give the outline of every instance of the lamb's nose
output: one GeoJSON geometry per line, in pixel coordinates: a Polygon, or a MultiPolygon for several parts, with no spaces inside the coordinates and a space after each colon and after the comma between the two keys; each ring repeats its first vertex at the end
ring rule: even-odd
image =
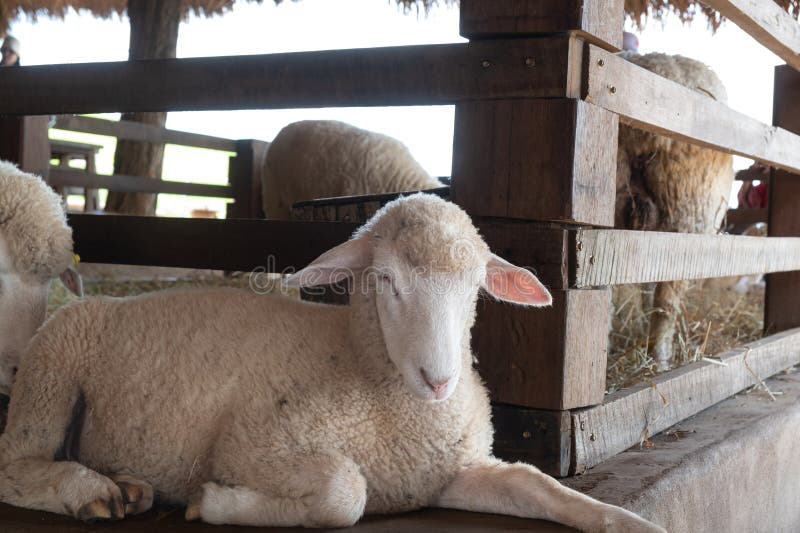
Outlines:
{"type": "Polygon", "coordinates": [[[437,398],[444,392],[450,380],[449,378],[444,380],[435,381],[429,378],[425,370],[421,368],[420,372],[423,379],[428,385],[434,393],[437,398]]]}

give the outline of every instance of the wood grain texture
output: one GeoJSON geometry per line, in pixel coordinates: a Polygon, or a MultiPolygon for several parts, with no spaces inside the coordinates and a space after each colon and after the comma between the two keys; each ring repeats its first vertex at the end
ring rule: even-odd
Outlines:
{"type": "Polygon", "coordinates": [[[565,97],[570,37],[565,34],[534,39],[517,39],[467,43],[288,53],[265,55],[175,59],[21,67],[4,72],[0,92],[0,114],[54,114],[123,111],[160,111],[444,104],[475,98],[565,97]],[[536,58],[536,66],[527,66],[525,59],[536,58]]]}
{"type": "Polygon", "coordinates": [[[501,404],[492,404],[492,419],[495,430],[493,446],[493,453],[496,457],[509,461],[522,461],[536,466],[547,474],[557,477],[568,476],[571,458],[572,432],[572,423],[570,411],[539,410],[501,404]]]}
{"type": "Polygon", "coordinates": [[[562,410],[598,404],[603,401],[610,315],[610,290],[555,290],[553,307],[537,309],[522,309],[486,299],[479,301],[477,322],[473,330],[473,346],[478,362],[478,367],[488,386],[492,401],[531,408],[562,410]]]}
{"type": "Polygon", "coordinates": [[[583,37],[593,40],[611,49],[620,49],[622,42],[623,0],[494,0],[490,2],[483,0],[461,0],[460,5],[460,34],[470,39],[477,39],[573,31],[579,31],[583,37]]]}
{"type": "MultiPolygon", "coordinates": [[[[769,197],[768,234],[772,237],[800,236],[800,178],[797,174],[778,170],[772,172],[769,188],[769,197]]],[[[795,271],[768,275],[766,279],[765,306],[765,331],[770,332],[781,331],[786,329],[800,326],[800,272],[795,271]]],[[[773,112],[773,124],[800,134],[800,72],[789,66],[776,67],[773,112]]]]}
{"type": "Polygon", "coordinates": [[[618,123],[614,114],[581,101],[568,99],[528,100],[509,100],[479,101],[458,104],[456,108],[451,199],[472,215],[547,221],[560,221],[602,226],[613,226],[615,192],[616,146],[618,123]]]}
{"type": "Polygon", "coordinates": [[[56,118],[54,128],[115,137],[124,140],[144,141],[189,146],[232,152],[236,152],[236,141],[229,139],[163,128],[149,124],[127,121],[115,121],[90,117],[67,115],[61,115],[56,118]]]}
{"type": "Polygon", "coordinates": [[[301,269],[322,253],[348,239],[358,225],[347,223],[309,222],[237,219],[229,220],[166,218],[112,215],[83,215],[69,214],[68,221],[73,230],[75,250],[84,262],[178,267],[240,271],[280,272],[287,268],[301,269]]]}
{"type": "Polygon", "coordinates": [[[233,191],[230,186],[214,185],[157,180],[136,176],[114,175],[101,175],[77,169],[62,167],[52,167],[49,172],[48,183],[54,187],[72,186],[103,189],[107,189],[111,191],[159,193],[225,198],[233,198],[233,191]]]}
{"type": "Polygon", "coordinates": [[[0,159],[16,163],[22,170],[46,177],[50,166],[50,149],[47,136],[48,117],[18,116],[0,116],[0,159]]]}
{"type": "Polygon", "coordinates": [[[256,140],[240,140],[235,142],[236,148],[236,155],[230,158],[229,165],[229,181],[234,202],[226,206],[226,218],[264,218],[262,198],[262,177],[265,167],[266,156],[269,144],[265,142],[256,140]]]}
{"type": "Polygon", "coordinates": [[[800,69],[800,26],[796,20],[773,1],[755,0],[702,0],[705,4],[717,10],[725,17],[729,19],[795,69],[800,69]]]}
{"type": "Polygon", "coordinates": [[[628,230],[577,230],[576,239],[573,287],[584,288],[623,284],[755,274],[769,272],[788,271],[800,269],[800,238],[775,238],[732,235],[711,235],[632,231],[628,230]]]}
{"type": "Polygon", "coordinates": [[[740,113],[705,95],[659,76],[595,46],[589,45],[589,57],[584,96],[586,101],[619,114],[621,122],[649,131],[687,142],[747,157],[795,172],[800,172],[800,137],[780,127],[769,126],[740,113]]]}
{"type": "Polygon", "coordinates": [[[723,353],[718,357],[725,366],[704,362],[697,362],[653,378],[650,384],[646,383],[608,395],[603,405],[573,412],[575,462],[571,474],[579,473],[632,446],[639,444],[643,437],[651,436],[758,382],[756,378],[764,379],[800,362],[800,329],[792,329],[749,344],[744,348],[723,353]]]}

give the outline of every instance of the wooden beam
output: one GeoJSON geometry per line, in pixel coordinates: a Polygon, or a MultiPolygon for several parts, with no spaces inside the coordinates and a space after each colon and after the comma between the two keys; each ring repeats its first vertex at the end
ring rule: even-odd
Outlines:
{"type": "Polygon", "coordinates": [[[602,226],[613,226],[618,122],[614,114],[581,101],[567,99],[478,101],[458,104],[456,109],[451,198],[471,215],[566,222],[602,226]]]}
{"type": "Polygon", "coordinates": [[[233,198],[232,188],[227,185],[214,185],[169,181],[157,180],[143,177],[119,175],[101,175],[81,170],[61,167],[51,167],[47,182],[54,187],[72,186],[89,188],[106,189],[113,191],[175,194],[221,198],[233,198]]]}
{"type": "Polygon", "coordinates": [[[163,128],[150,124],[127,121],[116,121],[89,117],[69,115],[61,115],[56,118],[54,128],[114,137],[118,139],[172,144],[196,147],[231,152],[236,152],[236,141],[229,139],[163,128]]]}
{"type": "Polygon", "coordinates": [[[473,348],[478,361],[478,367],[495,402],[540,409],[564,410],[602,403],[605,389],[605,375],[610,317],[610,290],[555,290],[553,307],[537,309],[524,309],[485,299],[479,301],[477,318],[473,333],[473,348]]]}
{"type": "Polygon", "coordinates": [[[587,75],[583,98],[588,102],[619,114],[621,122],[649,131],[687,142],[758,160],[766,164],[800,173],[800,137],[782,128],[763,124],[701,93],[664,78],[593,45],[587,45],[589,49],[587,75]]]}
{"type": "Polygon", "coordinates": [[[0,159],[13,162],[21,169],[46,178],[50,167],[50,150],[48,140],[47,127],[48,117],[20,116],[16,117],[10,116],[0,116],[0,159]]]}
{"type": "MultiPolygon", "coordinates": [[[[765,309],[765,329],[768,333],[800,326],[800,301],[797,297],[800,292],[800,271],[772,274],[766,276],[765,309]]],[[[769,185],[769,209],[768,232],[770,236],[800,236],[800,213],[797,206],[800,202],[800,181],[797,174],[774,169],[769,185]]],[[[794,132],[800,132],[800,72],[788,66],[776,67],[773,112],[773,123],[794,132]]]]}
{"type": "Polygon", "coordinates": [[[548,474],[557,477],[567,477],[571,463],[572,429],[572,419],[569,411],[554,411],[530,409],[502,404],[492,404],[492,421],[495,428],[493,447],[493,453],[496,457],[509,461],[521,461],[532,464],[548,474]]]}
{"type": "Polygon", "coordinates": [[[772,1],[754,0],[702,0],[705,4],[717,10],[725,17],[729,19],[767,48],[777,55],[795,69],[800,69],[800,26],[793,17],[772,1]]]}
{"type": "Polygon", "coordinates": [[[577,230],[576,237],[573,287],[587,288],[621,284],[704,278],[800,270],[800,238],[794,237],[775,238],[732,235],[709,235],[635,231],[625,230],[577,230]]]}
{"type": "Polygon", "coordinates": [[[581,473],[608,458],[677,423],[758,382],[800,362],[800,328],[783,332],[749,344],[744,348],[722,353],[719,358],[720,364],[697,362],[656,377],[649,382],[608,395],[603,405],[573,412],[574,444],[575,459],[570,474],[581,473]]]}
{"type": "Polygon", "coordinates": [[[53,114],[126,111],[161,111],[444,104],[475,98],[526,97],[564,97],[567,90],[567,81],[580,66],[569,64],[570,37],[565,34],[534,39],[515,39],[486,42],[289,53],[265,55],[175,59],[21,67],[3,73],[3,82],[0,86],[0,114],[53,114]],[[525,64],[528,59],[534,59],[534,65],[525,64]]]}
{"type": "Polygon", "coordinates": [[[493,0],[489,2],[482,0],[460,0],[460,34],[470,39],[480,39],[572,31],[583,37],[615,51],[622,47],[623,0],[493,0]]]}
{"type": "Polygon", "coordinates": [[[267,151],[269,143],[256,140],[238,140],[236,144],[236,155],[230,158],[229,167],[229,182],[233,191],[234,202],[227,205],[227,213],[226,218],[264,218],[262,195],[262,175],[264,171],[267,151]]]}
{"type": "Polygon", "coordinates": [[[279,272],[286,268],[302,268],[322,253],[348,239],[356,228],[357,224],[339,223],[257,220],[238,220],[193,219],[107,215],[69,214],[68,219],[72,228],[76,251],[84,262],[161,266],[240,271],[251,271],[259,267],[265,272],[279,272]]]}

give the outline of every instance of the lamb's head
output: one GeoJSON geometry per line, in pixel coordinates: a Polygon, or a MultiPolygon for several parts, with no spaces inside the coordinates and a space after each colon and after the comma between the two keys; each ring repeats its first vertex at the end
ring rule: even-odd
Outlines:
{"type": "Polygon", "coordinates": [[[533,274],[492,254],[465,212],[453,204],[434,196],[420,193],[393,201],[382,209],[347,242],[325,253],[307,267],[287,279],[287,285],[310,286],[332,283],[354,275],[353,298],[363,297],[374,307],[388,356],[400,372],[407,387],[416,397],[436,401],[447,399],[455,391],[463,364],[471,359],[469,349],[469,330],[473,323],[478,293],[481,288],[497,299],[528,306],[542,306],[551,304],[550,294],[533,274]]]}
{"type": "Polygon", "coordinates": [[[80,278],[72,268],[73,255],[71,230],[67,225],[60,198],[38,177],[21,171],[9,163],[0,161],[0,392],[5,393],[10,388],[16,367],[29,341],[45,318],[48,290],[51,278],[60,277],[73,292],[80,293],[80,278]]]}

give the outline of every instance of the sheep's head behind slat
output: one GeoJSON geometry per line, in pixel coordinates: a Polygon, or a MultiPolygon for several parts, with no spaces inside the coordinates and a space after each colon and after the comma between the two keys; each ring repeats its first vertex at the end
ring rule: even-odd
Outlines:
{"type": "Polygon", "coordinates": [[[71,229],[67,225],[60,198],[38,177],[21,171],[11,163],[0,161],[0,392],[7,392],[13,379],[14,371],[28,342],[45,318],[48,289],[51,279],[60,276],[73,291],[79,292],[79,278],[72,268],[73,257],[71,229]]]}
{"type": "Polygon", "coordinates": [[[433,195],[417,194],[393,201],[382,209],[346,243],[329,251],[287,280],[288,285],[309,286],[333,283],[350,276],[354,277],[353,291],[365,296],[374,308],[387,354],[402,376],[407,387],[417,397],[435,401],[447,399],[456,388],[463,365],[470,360],[469,331],[473,323],[478,293],[481,288],[497,299],[522,305],[541,306],[551,304],[550,292],[529,271],[511,264],[492,254],[465,212],[456,206],[433,195]]]}

